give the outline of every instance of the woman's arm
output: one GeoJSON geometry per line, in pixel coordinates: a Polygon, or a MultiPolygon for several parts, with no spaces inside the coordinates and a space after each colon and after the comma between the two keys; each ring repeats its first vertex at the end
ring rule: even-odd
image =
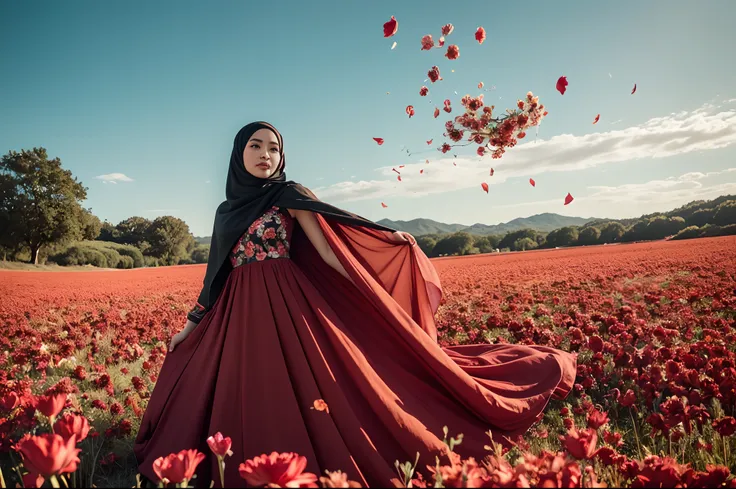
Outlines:
{"type": "Polygon", "coordinates": [[[352,282],[353,281],[333,251],[324,235],[317,219],[313,212],[305,210],[288,209],[291,215],[296,218],[308,238],[324,261],[346,278],[352,282]]]}

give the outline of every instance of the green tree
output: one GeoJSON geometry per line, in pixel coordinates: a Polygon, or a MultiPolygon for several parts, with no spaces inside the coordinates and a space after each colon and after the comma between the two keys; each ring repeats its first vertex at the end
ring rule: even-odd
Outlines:
{"type": "Polygon", "coordinates": [[[102,227],[102,223],[99,218],[92,213],[91,209],[84,209],[82,213],[83,219],[82,224],[83,228],[82,235],[82,239],[87,240],[94,240],[100,235],[102,227]]]}
{"type": "Polygon", "coordinates": [[[436,239],[430,236],[420,236],[416,238],[416,240],[418,245],[423,252],[428,256],[432,256],[433,250],[437,243],[436,239]]]}
{"type": "Polygon", "coordinates": [[[713,223],[720,226],[726,226],[732,224],[736,224],[736,201],[732,200],[725,202],[721,203],[716,209],[715,215],[713,217],[713,223]]]}
{"type": "Polygon", "coordinates": [[[613,221],[605,224],[601,228],[599,240],[600,243],[610,243],[619,242],[624,235],[626,231],[625,226],[618,222],[613,221]]]}
{"type": "Polygon", "coordinates": [[[38,264],[39,252],[44,245],[67,242],[82,238],[84,217],[80,201],[86,200],[86,188],[72,176],[71,171],[62,169],[60,158],[49,159],[46,149],[41,147],[30,150],[11,151],[0,159],[0,235],[7,236],[4,240],[14,240],[16,245],[21,243],[30,250],[30,263],[38,264]]]}
{"type": "Polygon", "coordinates": [[[501,238],[494,236],[482,236],[480,237],[476,237],[473,244],[474,247],[477,248],[480,253],[489,253],[493,251],[496,247],[501,238]]]}
{"type": "Polygon", "coordinates": [[[601,235],[601,231],[597,227],[591,226],[585,228],[579,233],[578,240],[578,245],[593,245],[598,243],[601,235]]]}
{"type": "Polygon", "coordinates": [[[535,230],[531,229],[523,229],[521,230],[507,233],[500,241],[497,247],[500,248],[512,248],[513,243],[522,238],[527,237],[539,243],[539,239],[541,236],[539,232],[535,230]]]}
{"type": "Polygon", "coordinates": [[[568,246],[572,246],[576,244],[578,239],[579,233],[577,227],[571,226],[560,228],[549,233],[546,238],[546,246],[549,247],[568,246]]]}
{"type": "Polygon", "coordinates": [[[687,226],[696,226],[700,227],[713,222],[713,218],[715,213],[715,209],[698,209],[686,216],[685,219],[687,226]]]}
{"type": "Polygon", "coordinates": [[[468,254],[471,250],[473,241],[471,235],[466,232],[456,232],[445,237],[438,241],[433,250],[433,255],[436,256],[448,254],[450,255],[455,254],[459,255],[468,254]]]}
{"type": "Polygon", "coordinates": [[[150,243],[150,249],[147,250],[147,254],[157,257],[166,265],[177,265],[181,260],[190,256],[196,244],[187,224],[183,220],[170,216],[162,216],[155,219],[148,229],[148,239],[150,243]]]}
{"type": "Polygon", "coordinates": [[[538,247],[538,245],[536,241],[528,237],[524,237],[515,241],[512,245],[511,250],[514,251],[524,251],[534,249],[538,247]]]}

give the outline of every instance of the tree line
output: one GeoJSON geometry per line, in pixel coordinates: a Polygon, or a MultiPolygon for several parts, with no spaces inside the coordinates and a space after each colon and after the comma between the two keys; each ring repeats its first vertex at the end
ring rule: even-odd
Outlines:
{"type": "Polygon", "coordinates": [[[736,196],[726,195],[710,201],[697,200],[669,212],[645,215],[635,219],[609,220],[592,221],[582,226],[567,226],[546,233],[531,229],[524,229],[507,233],[503,235],[479,236],[464,231],[448,234],[430,234],[417,237],[417,243],[429,257],[511,251],[523,251],[536,249],[620,243],[666,239],[685,239],[729,235],[736,234],[736,196]]]}
{"type": "Polygon", "coordinates": [[[5,260],[30,262],[37,265],[50,262],[62,265],[92,265],[111,268],[127,268],[198,263],[206,263],[210,246],[197,243],[185,221],[172,216],[162,216],[152,220],[137,216],[130,217],[115,225],[101,220],[80,204],[87,198],[87,190],[69,170],[63,169],[59,158],[50,159],[44,147],[19,152],[11,151],[0,159],[0,257],[5,260]]]}
{"type": "MultiPolygon", "coordinates": [[[[87,189],[69,171],[63,169],[59,158],[50,159],[44,147],[19,152],[11,151],[0,159],[0,256],[4,260],[23,261],[35,264],[54,263],[61,265],[90,265],[109,268],[129,268],[198,263],[207,263],[210,245],[197,242],[184,221],[172,216],[162,216],[152,220],[137,216],[129,217],[115,225],[102,221],[80,203],[86,199],[87,189]]],[[[429,257],[538,249],[655,240],[666,238],[679,239],[736,234],[736,197],[728,195],[709,201],[695,201],[669,212],[646,215],[633,219],[591,221],[582,226],[567,226],[546,233],[531,229],[524,229],[500,235],[481,236],[463,232],[416,236],[418,244],[429,257]]]]}

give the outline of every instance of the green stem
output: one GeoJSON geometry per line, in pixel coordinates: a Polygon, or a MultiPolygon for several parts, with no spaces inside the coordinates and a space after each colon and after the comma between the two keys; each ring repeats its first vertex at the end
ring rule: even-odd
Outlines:
{"type": "Polygon", "coordinates": [[[224,461],[222,457],[218,456],[218,464],[220,476],[221,486],[223,488],[225,487],[224,482],[224,461]]]}
{"type": "Polygon", "coordinates": [[[631,408],[629,408],[629,412],[632,423],[632,428],[633,426],[636,441],[639,458],[639,460],[643,460],[641,449],[641,444],[638,435],[636,425],[631,408]]]}

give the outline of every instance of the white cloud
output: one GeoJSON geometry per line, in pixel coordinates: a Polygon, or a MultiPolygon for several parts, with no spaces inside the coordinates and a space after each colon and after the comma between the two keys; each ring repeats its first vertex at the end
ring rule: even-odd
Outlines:
{"type": "Polygon", "coordinates": [[[111,174],[99,175],[93,178],[95,178],[103,181],[103,183],[109,183],[116,184],[119,182],[133,182],[134,180],[122,173],[109,173],[111,174]]]}
{"type": "Polygon", "coordinates": [[[667,204],[674,202],[687,202],[702,199],[710,199],[725,194],[736,193],[736,182],[722,183],[711,185],[705,185],[698,180],[727,173],[736,172],[736,168],[730,168],[724,170],[705,174],[698,172],[691,172],[676,177],[672,177],[635,184],[626,184],[618,186],[593,186],[587,187],[595,192],[578,200],[582,202],[587,200],[605,203],[667,204]]]}
{"type": "MultiPolygon", "coordinates": [[[[552,171],[574,171],[601,165],[634,160],[660,158],[700,151],[724,148],[736,143],[736,109],[717,111],[713,104],[706,104],[692,112],[682,111],[665,116],[653,118],[643,124],[622,129],[577,136],[566,134],[521,144],[510,150],[498,161],[489,157],[459,156],[455,159],[442,155],[437,159],[430,159],[430,164],[425,164],[424,158],[402,169],[402,183],[396,182],[391,167],[377,168],[382,179],[340,182],[330,186],[313,189],[320,199],[347,201],[386,198],[394,195],[409,196],[422,196],[475,187],[484,180],[490,185],[502,183],[508,178],[531,176],[552,171]],[[496,170],[494,177],[489,176],[490,166],[496,170]],[[418,172],[424,168],[424,175],[418,172]]],[[[694,175],[684,177],[696,181],[694,175]]]]}

